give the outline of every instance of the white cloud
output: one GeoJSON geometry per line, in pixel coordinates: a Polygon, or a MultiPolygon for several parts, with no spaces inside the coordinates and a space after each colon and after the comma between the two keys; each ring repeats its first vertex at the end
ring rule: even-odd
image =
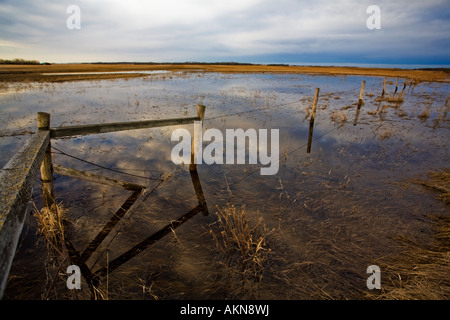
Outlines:
{"type": "Polygon", "coordinates": [[[333,1],[257,0],[219,0],[115,1],[101,0],[97,1],[69,0],[56,3],[46,0],[37,0],[30,3],[23,0],[5,0],[0,9],[0,43],[14,44],[14,50],[5,46],[0,46],[0,54],[35,59],[60,62],[67,61],[132,60],[176,61],[199,60],[217,61],[235,57],[293,54],[335,54],[352,56],[358,54],[362,56],[376,47],[379,52],[402,49],[409,54],[431,54],[430,48],[422,48],[421,41],[426,45],[440,44],[433,50],[443,56],[448,56],[449,45],[447,36],[450,31],[448,7],[445,1],[378,1],[382,11],[382,29],[372,32],[366,28],[366,8],[372,3],[368,0],[333,1]],[[81,30],[67,30],[65,21],[67,17],[66,7],[73,4],[79,5],[81,9],[81,30]]]}

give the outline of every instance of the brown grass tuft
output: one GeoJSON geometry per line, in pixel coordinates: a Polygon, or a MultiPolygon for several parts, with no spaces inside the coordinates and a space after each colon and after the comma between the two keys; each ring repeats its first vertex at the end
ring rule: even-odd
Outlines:
{"type": "Polygon", "coordinates": [[[427,300],[448,300],[450,297],[450,282],[447,277],[450,272],[450,216],[435,216],[430,217],[433,221],[435,231],[434,238],[436,239],[434,244],[430,245],[419,244],[409,239],[404,239],[400,241],[405,247],[405,258],[399,261],[395,261],[383,267],[382,284],[382,292],[378,297],[379,299],[400,300],[410,300],[414,299],[427,300]]]}
{"type": "Polygon", "coordinates": [[[402,95],[397,96],[397,97],[390,95],[389,96],[381,97],[376,98],[374,101],[379,102],[386,102],[400,104],[404,102],[404,99],[402,95]]]}
{"type": "Polygon", "coordinates": [[[219,277],[225,282],[227,286],[233,294],[239,294],[239,297],[245,296],[252,297],[257,293],[257,288],[263,277],[264,266],[267,261],[270,250],[266,242],[266,238],[268,233],[264,226],[257,224],[251,227],[247,217],[245,205],[238,209],[233,204],[216,211],[220,230],[220,234],[215,234],[212,230],[210,231],[215,239],[219,255],[219,263],[221,271],[219,277]]]}
{"type": "Polygon", "coordinates": [[[380,140],[384,140],[389,139],[392,135],[392,133],[390,129],[386,128],[384,131],[379,134],[379,138],[380,140]]]}
{"type": "Polygon", "coordinates": [[[340,112],[334,111],[333,111],[330,116],[330,119],[331,121],[342,125],[343,124],[347,122],[347,117],[345,113],[341,111],[340,112]]]}
{"type": "Polygon", "coordinates": [[[416,179],[411,182],[419,184],[425,187],[425,188],[433,190],[439,192],[438,198],[445,202],[446,204],[450,204],[450,169],[446,168],[438,171],[433,171],[429,173],[429,179],[423,180],[416,179]]]}
{"type": "MultiPolygon", "coordinates": [[[[396,261],[389,263],[385,268],[382,293],[378,298],[383,299],[391,299],[406,300],[415,299],[438,300],[450,298],[450,280],[447,278],[450,273],[450,216],[446,215],[434,215],[429,217],[432,221],[434,229],[433,238],[435,240],[427,244],[418,243],[405,237],[397,239],[406,248],[404,257],[396,261]]],[[[450,204],[450,169],[446,168],[438,171],[433,171],[429,173],[429,179],[425,180],[412,180],[413,183],[419,184],[427,188],[438,192],[438,198],[442,200],[448,205],[450,204]]]]}
{"type": "Polygon", "coordinates": [[[56,249],[59,251],[64,240],[64,223],[67,219],[66,215],[68,210],[62,206],[61,202],[60,204],[55,204],[50,208],[44,207],[39,211],[35,206],[34,216],[37,222],[38,227],[37,231],[42,237],[45,241],[48,248],[52,250],[56,249]]]}
{"type": "Polygon", "coordinates": [[[418,115],[418,118],[422,121],[426,121],[430,116],[430,112],[427,110],[423,110],[421,114],[418,115]]]}

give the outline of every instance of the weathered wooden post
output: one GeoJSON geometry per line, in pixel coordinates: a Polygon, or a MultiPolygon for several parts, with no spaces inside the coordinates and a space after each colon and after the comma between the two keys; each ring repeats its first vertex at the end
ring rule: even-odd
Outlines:
{"type": "Polygon", "coordinates": [[[359,108],[361,107],[363,103],[363,99],[365,86],[365,80],[363,80],[361,86],[359,98],[358,105],[357,107],[359,108]]]}
{"type": "Polygon", "coordinates": [[[207,205],[199,177],[198,172],[197,170],[190,170],[191,179],[193,184],[196,195],[199,205],[202,209],[202,215],[206,217],[209,213],[207,205]]]}
{"type": "MultiPolygon", "coordinates": [[[[189,169],[192,171],[192,170],[196,170],[197,167],[195,161],[195,152],[196,150],[201,152],[201,146],[196,145],[200,142],[201,144],[201,140],[202,130],[199,131],[201,132],[196,132],[195,127],[194,125],[194,132],[191,147],[191,161],[189,169]],[[199,133],[200,137],[197,136],[199,133]]],[[[200,119],[201,123],[201,128],[203,128],[203,124],[205,111],[206,107],[203,105],[197,105],[197,117],[200,119]]]]}
{"type": "Polygon", "coordinates": [[[396,92],[397,94],[398,88],[399,78],[397,78],[396,81],[396,85],[395,90],[393,96],[395,97],[396,92]]]}
{"type": "Polygon", "coordinates": [[[384,78],[384,79],[382,92],[381,97],[384,97],[385,93],[386,84],[387,80],[387,77],[384,78]]]}
{"type": "Polygon", "coordinates": [[[405,89],[407,85],[406,81],[405,80],[403,88],[399,95],[400,100],[401,99],[403,95],[405,89]]]}
{"type": "Polygon", "coordinates": [[[356,126],[359,118],[360,113],[360,109],[362,108],[358,107],[356,111],[354,120],[353,125],[356,126]]]}
{"type": "MultiPolygon", "coordinates": [[[[43,199],[43,203],[44,207],[51,208],[55,201],[53,179],[53,174],[51,152],[51,142],[49,142],[40,168],[42,185],[43,199]]],[[[38,130],[50,130],[50,114],[42,112],[38,112],[37,118],[38,122],[38,130]]]]}
{"type": "Polygon", "coordinates": [[[363,80],[361,86],[360,92],[359,99],[356,112],[355,117],[353,124],[355,126],[357,125],[358,117],[359,119],[360,109],[363,103],[364,90],[365,86],[365,80],[363,80]]]}
{"type": "Polygon", "coordinates": [[[319,93],[319,88],[316,88],[315,93],[312,110],[310,121],[310,123],[308,139],[307,153],[309,154],[311,150],[312,139],[315,116],[315,113],[317,105],[319,93]]]}

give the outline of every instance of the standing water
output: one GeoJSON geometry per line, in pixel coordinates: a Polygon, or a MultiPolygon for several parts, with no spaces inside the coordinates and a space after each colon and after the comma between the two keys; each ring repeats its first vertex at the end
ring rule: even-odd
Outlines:
{"type": "MultiPolygon", "coordinates": [[[[449,172],[449,84],[433,82],[411,83],[401,78],[394,97],[396,79],[388,79],[385,99],[380,99],[384,77],[277,74],[164,73],[148,75],[140,78],[52,83],[6,84],[0,96],[0,162],[3,166],[35,131],[37,112],[50,112],[52,127],[99,123],[196,116],[196,104],[206,105],[203,130],[217,129],[225,135],[226,129],[279,129],[278,171],[273,175],[260,175],[261,163],[197,165],[198,182],[190,173],[188,164],[174,165],[170,153],[178,141],[171,141],[172,132],[182,127],[193,132],[193,125],[165,127],[82,136],[52,140],[53,162],[62,166],[143,185],[150,191],[134,202],[134,208],[116,218],[134,192],[54,174],[56,200],[65,208],[68,225],[65,234],[73,249],[85,258],[85,265],[92,274],[100,274],[95,292],[95,298],[120,299],[348,299],[395,297],[398,288],[414,296],[414,286],[423,281],[412,276],[398,280],[399,275],[422,265],[409,251],[413,244],[431,250],[436,241],[433,219],[449,215],[448,207],[435,193],[414,182],[428,177],[429,172],[449,172]],[[377,264],[383,273],[382,291],[368,290],[366,268],[377,264]],[[311,154],[306,152],[311,109],[316,88],[320,88],[315,120],[311,154]],[[200,183],[209,211],[207,216],[189,213],[198,203],[196,183],[200,183]],[[362,81],[366,81],[363,106],[358,110],[357,105],[362,81]],[[186,214],[182,225],[170,227],[171,223],[186,214]],[[162,237],[154,236],[169,225],[162,237]]],[[[33,205],[24,227],[5,293],[5,299],[90,299],[91,292],[86,282],[90,275],[83,274],[81,291],[68,291],[56,258],[37,231],[35,208],[42,208],[42,195],[37,182],[33,195],[33,205]]],[[[431,296],[449,297],[450,285],[429,277],[425,285],[431,296]]],[[[448,275],[448,258],[435,267],[448,275]]]]}

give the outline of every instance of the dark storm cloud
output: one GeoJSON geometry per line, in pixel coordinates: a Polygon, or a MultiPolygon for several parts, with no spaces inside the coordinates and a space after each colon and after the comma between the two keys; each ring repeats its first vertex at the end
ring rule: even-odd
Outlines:
{"type": "Polygon", "coordinates": [[[450,11],[446,1],[357,1],[313,1],[223,0],[111,1],[102,0],[96,1],[5,0],[0,2],[0,55],[4,58],[18,57],[58,62],[105,61],[223,61],[237,60],[256,61],[268,56],[274,63],[285,59],[298,62],[316,58],[339,61],[394,62],[449,63],[450,47],[448,36],[450,32],[450,11]],[[381,30],[369,30],[366,26],[367,15],[366,10],[370,4],[377,4],[381,9],[381,30]],[[78,5],[81,10],[81,30],[69,30],[66,26],[68,5],[78,5]]]}

